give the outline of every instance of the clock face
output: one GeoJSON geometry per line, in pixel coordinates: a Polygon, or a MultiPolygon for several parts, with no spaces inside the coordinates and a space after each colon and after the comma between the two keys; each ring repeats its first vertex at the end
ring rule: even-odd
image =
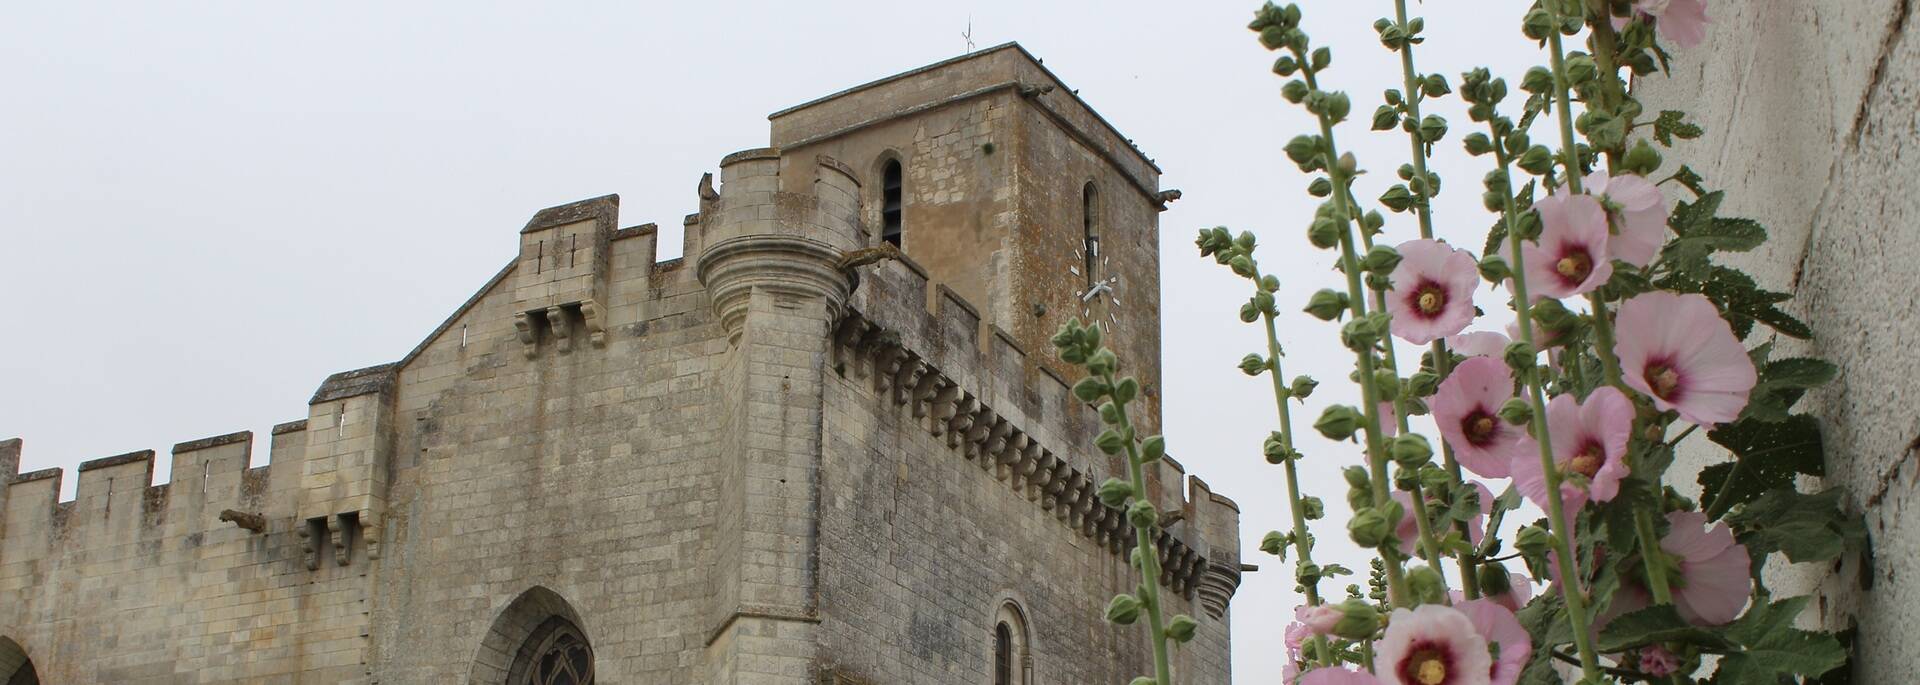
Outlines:
{"type": "Polygon", "coordinates": [[[1103,332],[1110,333],[1118,326],[1121,303],[1119,290],[1121,285],[1119,275],[1112,273],[1110,258],[1100,252],[1098,238],[1083,242],[1069,241],[1073,261],[1068,268],[1073,296],[1070,311],[1088,325],[1099,327],[1103,332]]]}

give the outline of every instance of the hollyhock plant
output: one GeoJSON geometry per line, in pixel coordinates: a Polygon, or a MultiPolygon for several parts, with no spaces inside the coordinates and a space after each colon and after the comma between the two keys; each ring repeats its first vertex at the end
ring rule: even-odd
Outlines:
{"type": "Polygon", "coordinates": [[[1584,294],[1606,283],[1612,274],[1608,243],[1610,230],[1605,209],[1597,199],[1589,195],[1555,194],[1536,202],[1534,207],[1539,213],[1542,229],[1537,241],[1522,244],[1526,263],[1525,274],[1530,296],[1560,298],[1584,294]]]}
{"type": "Polygon", "coordinates": [[[1345,615],[1336,606],[1322,605],[1296,607],[1295,619],[1298,624],[1304,627],[1309,634],[1323,636],[1332,634],[1333,629],[1345,615]]]}
{"type": "Polygon", "coordinates": [[[1476,260],[1469,254],[1438,241],[1422,239],[1408,241],[1397,246],[1401,260],[1391,273],[1392,288],[1386,295],[1386,306],[1392,316],[1391,333],[1415,344],[1423,344],[1461,332],[1474,318],[1473,295],[1480,281],[1476,260]]]}
{"type": "Polygon", "coordinates": [[[1505,402],[1514,396],[1514,381],[1510,368],[1498,358],[1475,357],[1463,361],[1439,387],[1429,402],[1432,414],[1446,443],[1452,446],[1460,464],[1477,475],[1487,478],[1508,477],[1516,443],[1522,435],[1522,431],[1500,419],[1497,413],[1505,402]]]}
{"type": "MultiPolygon", "coordinates": [[[[1515,573],[1508,573],[1508,585],[1505,591],[1496,592],[1482,588],[1487,593],[1484,598],[1512,612],[1517,612],[1533,599],[1531,581],[1526,575],[1515,573]]],[[[1467,600],[1463,592],[1456,590],[1450,593],[1451,600],[1457,605],[1467,600]]]]}
{"type": "Polygon", "coordinates": [[[1496,331],[1469,331],[1447,337],[1447,344],[1454,351],[1466,357],[1486,357],[1501,358],[1507,345],[1511,342],[1508,336],[1496,331]]]}
{"type": "Polygon", "coordinates": [[[1749,574],[1750,558],[1746,546],[1737,543],[1731,531],[1724,522],[1715,523],[1710,529],[1705,514],[1689,511],[1675,511],[1667,515],[1671,530],[1660,542],[1660,549],[1666,553],[1675,571],[1671,576],[1674,602],[1682,617],[1693,623],[1708,625],[1723,625],[1736,619],[1747,603],[1753,583],[1749,574]]]}
{"type": "MultiPolygon", "coordinates": [[[[1554,456],[1562,475],[1561,489],[1563,502],[1584,501],[1610,501],[1617,494],[1620,480],[1627,475],[1626,453],[1632,430],[1634,411],[1631,401],[1617,389],[1607,386],[1596,389],[1583,404],[1569,393],[1555,397],[1548,405],[1547,420],[1554,456]]],[[[1512,471],[1515,486],[1530,500],[1543,508],[1547,506],[1547,477],[1540,459],[1516,459],[1512,471]]]]}
{"type": "MultiPolygon", "coordinates": [[[[1704,40],[1708,19],[1706,11],[1706,0],[1634,0],[1633,13],[1637,16],[1649,16],[1655,18],[1655,26],[1659,34],[1681,48],[1690,48],[1696,46],[1704,40]]],[[[1616,17],[1612,20],[1616,28],[1624,28],[1628,19],[1616,17]]]]}
{"type": "Polygon", "coordinates": [[[1497,645],[1498,658],[1493,660],[1489,673],[1490,685],[1514,685],[1525,668],[1532,653],[1531,638],[1511,609],[1491,599],[1479,599],[1456,603],[1455,608],[1471,620],[1476,631],[1490,645],[1497,645]]]}
{"type": "Polygon", "coordinates": [[[1435,604],[1427,604],[1411,609],[1395,609],[1377,649],[1375,674],[1385,683],[1392,685],[1485,685],[1489,683],[1493,665],[1486,638],[1482,637],[1469,616],[1454,608],[1435,604]]]}
{"type": "Polygon", "coordinates": [[[1619,306],[1615,350],[1625,384],[1651,397],[1658,410],[1675,410],[1686,420],[1705,427],[1737,419],[1758,379],[1753,363],[1712,302],[1702,295],[1653,291],[1631,298],[1619,306]]]}
{"type": "Polygon", "coordinates": [[[1640,671],[1649,675],[1660,677],[1665,677],[1673,674],[1679,670],[1680,664],[1679,660],[1673,653],[1658,645],[1650,645],[1639,650],[1637,662],[1640,671]]]}
{"type": "MultiPolygon", "coordinates": [[[[1415,549],[1417,540],[1417,521],[1411,514],[1413,510],[1411,493],[1404,491],[1396,491],[1391,495],[1409,515],[1402,517],[1397,524],[1395,533],[1401,543],[1401,553],[1412,555],[1415,549]]],[[[1475,482],[1474,486],[1478,492],[1478,504],[1481,514],[1468,523],[1468,539],[1471,544],[1478,545],[1484,538],[1484,519],[1491,514],[1494,504],[1494,496],[1485,485],[1475,482]]],[[[1437,505],[1430,503],[1429,508],[1437,505]]]]}
{"type": "Polygon", "coordinates": [[[1644,177],[1636,174],[1610,175],[1604,170],[1586,176],[1585,183],[1587,192],[1602,199],[1613,232],[1608,242],[1610,257],[1638,267],[1645,267],[1665,243],[1668,211],[1665,198],[1656,186],[1644,177]]]}

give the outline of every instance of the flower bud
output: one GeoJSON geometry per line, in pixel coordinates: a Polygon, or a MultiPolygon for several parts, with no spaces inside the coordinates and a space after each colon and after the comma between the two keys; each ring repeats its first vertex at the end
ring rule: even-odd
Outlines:
{"type": "Polygon", "coordinates": [[[1367,271],[1379,273],[1390,273],[1403,260],[1400,254],[1395,248],[1382,244],[1373,246],[1362,259],[1362,268],[1367,271]]]}
{"type": "Polygon", "coordinates": [[[1290,55],[1281,55],[1273,64],[1272,71],[1276,74],[1283,77],[1292,76],[1297,70],[1299,66],[1295,58],[1290,55]]]}
{"type": "Polygon", "coordinates": [[[1143,607],[1141,600],[1133,595],[1129,594],[1121,594],[1115,596],[1107,608],[1106,617],[1109,622],[1119,625],[1131,625],[1137,620],[1143,607]]]}
{"type": "Polygon", "coordinates": [[[1119,507],[1132,497],[1135,491],[1129,482],[1115,478],[1108,478],[1098,487],[1097,492],[1100,501],[1108,506],[1119,507]]]}
{"type": "Polygon", "coordinates": [[[1150,463],[1161,459],[1165,453],[1165,441],[1163,436],[1159,435],[1147,437],[1141,444],[1140,460],[1144,463],[1150,463]]]}
{"type": "Polygon", "coordinates": [[[1516,163],[1519,167],[1535,175],[1544,175],[1551,170],[1554,160],[1552,153],[1547,147],[1537,145],[1524,152],[1516,163]]]}
{"type": "Polygon", "coordinates": [[[1470,155],[1479,156],[1492,151],[1493,144],[1490,138],[1484,133],[1475,132],[1467,135],[1463,139],[1464,148],[1470,155]]]}
{"type": "Polygon", "coordinates": [[[1434,394],[1440,381],[1439,377],[1433,372],[1424,370],[1415,373],[1407,379],[1407,394],[1412,397],[1427,397],[1434,394]]]}
{"type": "Polygon", "coordinates": [[[1322,435],[1333,440],[1345,440],[1350,438],[1360,426],[1364,419],[1362,414],[1356,408],[1346,405],[1332,405],[1326,408],[1314,424],[1314,428],[1322,435]]]}
{"type": "Polygon", "coordinates": [[[1240,361],[1239,366],[1240,370],[1245,374],[1249,376],[1258,376],[1268,368],[1268,362],[1266,358],[1261,355],[1255,354],[1248,354],[1240,361]]]}
{"type": "Polygon", "coordinates": [[[1365,467],[1353,466],[1342,469],[1343,477],[1351,488],[1360,489],[1366,489],[1370,487],[1369,475],[1365,467]]]}
{"type": "Polygon", "coordinates": [[[1315,219],[1310,225],[1308,236],[1311,244],[1322,249],[1329,249],[1340,245],[1340,227],[1332,218],[1323,216],[1315,219]]]}
{"type": "Polygon", "coordinates": [[[1123,405],[1132,401],[1138,395],[1139,387],[1138,380],[1130,376],[1120,380],[1113,390],[1112,394],[1114,402],[1123,405]]]}
{"type": "Polygon", "coordinates": [[[1437,604],[1444,603],[1446,598],[1446,589],[1444,580],[1440,572],[1430,566],[1422,565],[1409,569],[1405,577],[1408,586],[1419,604],[1437,604]]]}
{"type": "Polygon", "coordinates": [[[1511,590],[1511,580],[1508,570],[1499,562],[1484,562],[1477,570],[1479,585],[1484,595],[1490,597],[1495,597],[1509,594],[1511,590]]]}
{"type": "Polygon", "coordinates": [[[1124,417],[1118,405],[1112,401],[1100,403],[1098,408],[1098,412],[1104,423],[1112,425],[1117,425],[1123,422],[1124,417]]]}
{"type": "MultiPolygon", "coordinates": [[[[1087,368],[1090,373],[1096,375],[1107,375],[1112,373],[1117,369],[1118,361],[1112,350],[1101,349],[1089,357],[1087,361],[1087,368]]],[[[1098,339],[1097,328],[1090,328],[1089,332],[1090,344],[1097,345],[1098,339]]]]}
{"type": "Polygon", "coordinates": [[[1330,180],[1323,176],[1313,178],[1308,187],[1307,191],[1311,196],[1323,198],[1329,196],[1332,192],[1333,188],[1330,180]]]}
{"type": "Polygon", "coordinates": [[[1662,155],[1643,139],[1636,142],[1624,157],[1623,165],[1626,170],[1645,175],[1655,172],[1662,163],[1662,155]]]}
{"type": "Polygon", "coordinates": [[[1303,400],[1310,396],[1318,385],[1317,381],[1306,375],[1302,375],[1294,378],[1289,387],[1289,392],[1291,396],[1297,399],[1303,400]]]}
{"type": "Polygon", "coordinates": [[[1282,90],[1283,97],[1291,103],[1298,104],[1305,99],[1310,91],[1309,87],[1302,81],[1298,79],[1293,79],[1284,84],[1282,90]]]}
{"type": "Polygon", "coordinates": [[[1527,556],[1544,556],[1553,543],[1552,534],[1544,527],[1537,525],[1530,525],[1520,529],[1515,538],[1515,547],[1527,556]]]}
{"type": "Polygon", "coordinates": [[[1419,128],[1422,141],[1430,144],[1440,141],[1444,136],[1448,129],[1445,119],[1437,115],[1427,115],[1421,120],[1419,128]]]}
{"type": "Polygon", "coordinates": [[[1414,200],[1413,194],[1405,184],[1395,184],[1382,194],[1379,201],[1393,211],[1398,212],[1404,212],[1411,206],[1414,200]]]}
{"type": "Polygon", "coordinates": [[[1244,277],[1251,277],[1254,273],[1254,267],[1251,259],[1244,255],[1236,255],[1229,260],[1228,265],[1235,274],[1244,277]]]}
{"type": "Polygon", "coordinates": [[[1337,607],[1343,616],[1332,628],[1333,635],[1352,640],[1365,640],[1371,638],[1380,625],[1380,617],[1377,609],[1373,604],[1357,598],[1342,601],[1337,607]]]}
{"type": "Polygon", "coordinates": [[[1291,541],[1291,534],[1283,534],[1278,531],[1270,531],[1261,539],[1260,550],[1265,553],[1276,556],[1284,557],[1286,547],[1291,541]]]}
{"type": "Polygon", "coordinates": [[[1338,318],[1348,309],[1350,301],[1347,295],[1331,289],[1321,289],[1312,295],[1304,311],[1323,321],[1332,321],[1338,318]]]}
{"type": "Polygon", "coordinates": [[[1563,63],[1568,79],[1572,84],[1578,84],[1585,83],[1595,78],[1598,74],[1598,68],[1593,58],[1588,55],[1576,53],[1567,57],[1563,63]]]}
{"type": "Polygon", "coordinates": [[[1111,389],[1100,377],[1089,376],[1074,384],[1073,393],[1075,397],[1084,402],[1092,402],[1099,399],[1109,393],[1111,389]]]}
{"type": "Polygon", "coordinates": [[[1366,508],[1356,512],[1348,522],[1348,529],[1351,539],[1361,547],[1372,548],[1381,546],[1393,539],[1394,522],[1389,521],[1384,513],[1376,508],[1366,508]]]}
{"type": "Polygon", "coordinates": [[[1452,91],[1443,75],[1436,73],[1426,75],[1424,82],[1420,86],[1427,97],[1435,98],[1444,96],[1452,91]]]}
{"type": "Polygon", "coordinates": [[[1316,137],[1303,134],[1290,139],[1283,149],[1289,159],[1297,164],[1304,164],[1319,153],[1319,143],[1316,137]]]}
{"type": "Polygon", "coordinates": [[[1189,615],[1182,614],[1174,616],[1164,631],[1166,636],[1178,642],[1183,643],[1189,642],[1193,637],[1197,629],[1197,622],[1189,615]]]}
{"type": "Polygon", "coordinates": [[[1505,259],[1498,255],[1489,255],[1480,260],[1478,267],[1483,279],[1494,284],[1502,284],[1512,277],[1511,269],[1505,259]]]}
{"type": "Polygon", "coordinates": [[[1523,426],[1530,422],[1533,416],[1532,406],[1520,398],[1511,398],[1496,412],[1505,421],[1510,424],[1523,426]]]}
{"type": "Polygon", "coordinates": [[[1100,451],[1106,454],[1117,454],[1123,450],[1125,445],[1123,437],[1116,431],[1108,428],[1096,437],[1095,444],[1100,451]]]}
{"type": "Polygon", "coordinates": [[[1249,301],[1241,306],[1239,313],[1240,319],[1245,323],[1250,323],[1259,320],[1261,313],[1259,309],[1253,302],[1249,301]]]}
{"type": "Polygon", "coordinates": [[[1149,529],[1158,523],[1158,513],[1156,507],[1149,501],[1145,499],[1137,499],[1129,506],[1127,513],[1129,522],[1136,528],[1149,529]]]}
{"type": "Polygon", "coordinates": [[[1256,292],[1252,298],[1252,302],[1257,310],[1264,314],[1277,314],[1274,304],[1274,298],[1271,292],[1262,289],[1256,292]]]}
{"type": "Polygon", "coordinates": [[[1399,123],[1400,115],[1397,109],[1390,105],[1381,105],[1376,110],[1373,116],[1371,126],[1372,130],[1378,131],[1391,129],[1399,123]]]}
{"type": "Polygon", "coordinates": [[[1305,496],[1301,498],[1302,512],[1302,517],[1307,520],[1318,520],[1324,517],[1325,510],[1323,500],[1317,497],[1311,496],[1305,496]]]}
{"type": "Polygon", "coordinates": [[[1417,434],[1398,435],[1393,441],[1390,450],[1391,458],[1404,469],[1415,469],[1429,462],[1433,453],[1431,445],[1424,436],[1417,434]]]}

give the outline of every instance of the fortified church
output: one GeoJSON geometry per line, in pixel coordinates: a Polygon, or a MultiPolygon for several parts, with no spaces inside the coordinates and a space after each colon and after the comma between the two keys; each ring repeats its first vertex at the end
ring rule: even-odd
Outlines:
{"type": "MultiPolygon", "coordinates": [[[[536,212],[497,275],[397,361],[332,375],[318,386],[303,417],[270,429],[270,465],[248,468],[255,435],[245,431],[82,463],[75,501],[59,502],[61,470],[19,473],[20,439],[0,443],[0,683],[46,683],[905,684],[1007,685],[1121,683],[1147,671],[1142,628],[1104,623],[1103,604],[1138,581],[1126,562],[1133,534],[1093,489],[1125,464],[1091,448],[1099,419],[1068,393],[1076,371],[1057,360],[1047,338],[1070,316],[1102,320],[1144,390],[1144,435],[1159,430],[1159,212],[1178,193],[1159,189],[1159,169],[1025,50],[1010,43],[880,80],[771,114],[771,146],[728,155],[697,187],[700,211],[685,218],[684,258],[658,262],[655,225],[621,226],[617,196],[597,197],[536,212]],[[155,459],[172,459],[171,483],[152,485],[155,459]]],[[[1180,683],[1229,683],[1229,601],[1241,578],[1237,506],[1169,459],[1151,469],[1169,610],[1199,619],[1198,637],[1176,652],[1180,683]]]]}

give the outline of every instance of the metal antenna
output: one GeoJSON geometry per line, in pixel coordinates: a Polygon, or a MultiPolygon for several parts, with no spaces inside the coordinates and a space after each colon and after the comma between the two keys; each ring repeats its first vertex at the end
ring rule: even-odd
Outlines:
{"type": "Polygon", "coordinates": [[[967,55],[974,51],[975,45],[972,36],[971,17],[969,15],[966,29],[961,35],[966,43],[967,55]]]}

